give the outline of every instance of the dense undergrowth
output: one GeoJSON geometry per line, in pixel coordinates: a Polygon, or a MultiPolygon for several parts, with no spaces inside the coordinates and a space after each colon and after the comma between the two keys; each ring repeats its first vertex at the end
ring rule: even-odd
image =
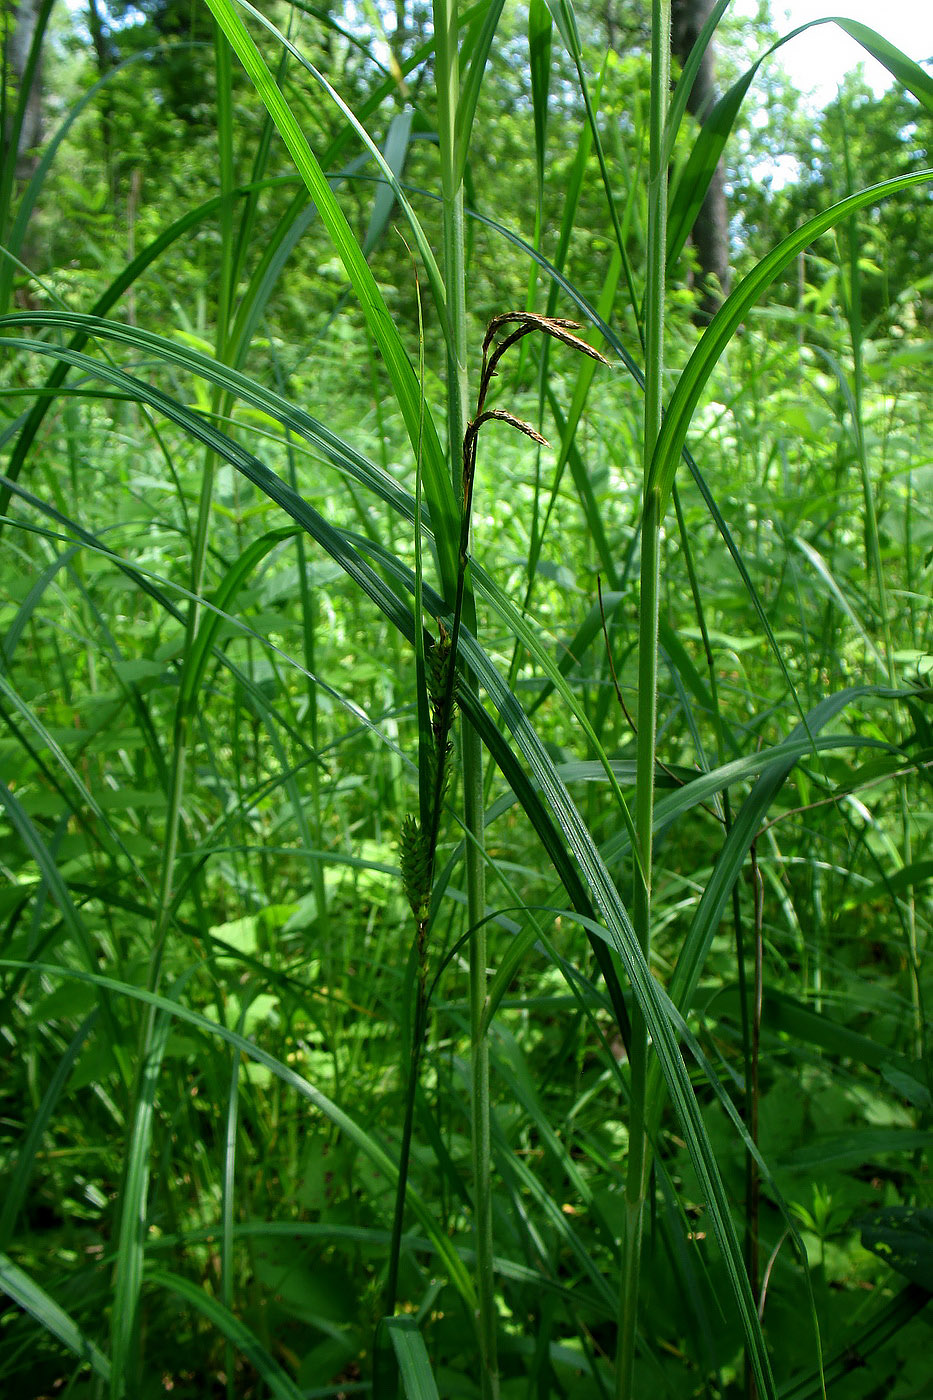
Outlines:
{"type": "MultiPolygon", "coordinates": [[[[289,47],[225,0],[213,0],[219,200],[146,212],[150,237],[122,270],[25,279],[27,216],[48,221],[56,148],[25,191],[6,183],[2,388],[2,1036],[0,1385],[8,1396],[600,1396],[922,1397],[931,1385],[930,1002],[933,493],[930,342],[896,286],[897,315],[861,321],[867,242],[880,201],[929,201],[924,173],[861,194],[857,170],[814,224],[746,260],[746,276],[702,335],[682,284],[683,242],[744,87],[702,128],[686,129],[683,81],[669,93],[661,3],[641,119],[625,128],[627,168],[599,105],[603,83],[568,5],[531,4],[531,88],[525,135],[538,208],[489,208],[469,179],[484,66],[495,68],[501,5],[472,7],[459,17],[439,0],[417,120],[387,114],[392,76],[353,101],[363,127],[388,133],[379,153],[310,69],[319,30],[306,21],[289,47]],[[566,83],[550,85],[551,64],[577,71],[576,147],[562,147],[558,230],[546,236],[548,110],[566,139],[566,83]],[[206,238],[212,275],[191,299],[183,248],[206,238]],[[303,125],[311,85],[329,110],[326,150],[303,125]],[[793,306],[767,300],[810,249],[793,306]],[[250,105],[238,61],[266,103],[250,105]]],[[[920,68],[855,26],[929,115],[933,84],[920,68]]]]}

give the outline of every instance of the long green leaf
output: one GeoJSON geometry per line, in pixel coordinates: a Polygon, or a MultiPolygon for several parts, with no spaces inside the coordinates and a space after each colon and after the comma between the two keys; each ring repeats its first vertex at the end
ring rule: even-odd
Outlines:
{"type": "Polygon", "coordinates": [[[146,1282],[161,1288],[174,1295],[183,1303],[199,1312],[222,1336],[226,1337],[262,1378],[276,1400],[302,1400],[304,1393],[273,1357],[255,1334],[227,1308],[201,1287],[190,1280],[170,1271],[149,1267],[146,1272],[146,1282]]]}
{"type": "Polygon", "coordinates": [[[423,1338],[413,1317],[406,1316],[396,1316],[383,1319],[382,1325],[388,1333],[394,1349],[407,1400],[439,1400],[439,1395],[423,1338]]]}
{"type": "Polygon", "coordinates": [[[903,700],[908,692],[879,687],[853,687],[825,699],[810,712],[790,736],[786,750],[776,749],[774,762],[766,765],[757,783],[737,814],[717,859],[712,876],[707,882],[681,949],[669,986],[671,998],[683,1014],[688,1010],[728,897],[764,818],[791,771],[804,743],[811,748],[821,729],[853,701],[864,698],[903,700]]]}
{"type": "Polygon", "coordinates": [[[679,378],[668,406],[649,470],[649,486],[659,489],[662,513],[669,500],[675,474],[693,414],[705,386],[728,343],[761,295],[797,255],[824,233],[857,211],[907,189],[933,181],[933,170],[924,170],[885,181],[846,198],[807,222],[776,245],[736,287],[707,328],[679,378]]]}
{"type": "Polygon", "coordinates": [[[220,585],[210,598],[211,608],[205,612],[190,652],[186,657],[180,684],[180,704],[191,710],[195,705],[224,615],[229,609],[236,595],[256,566],[271,550],[287,540],[294,538],[296,531],[294,527],[282,527],[258,538],[251,543],[226,573],[220,585]]]}
{"type": "Polygon", "coordinates": [[[171,1016],[164,1012],[153,1017],[152,1032],[147,1041],[147,1056],[138,1076],[137,1091],[120,1203],[114,1299],[111,1321],[111,1400],[123,1400],[138,1393],[141,1381],[142,1357],[140,1353],[140,1307],[148,1230],[148,1203],[151,1168],[150,1156],[159,1077],[171,1026],[171,1016]]]}
{"type": "MultiPolygon", "coordinates": [[[[25,963],[19,960],[0,959],[0,966],[35,972],[55,979],[66,978],[82,981],[118,996],[141,1002],[169,1020],[173,1018],[192,1026],[211,1037],[217,1037],[237,1051],[265,1067],[276,1077],[309,1102],[355,1144],[390,1184],[395,1182],[397,1171],[394,1161],[370,1133],[314,1085],[254,1042],[196,1012],[182,1003],[133,985],[100,975],[54,964],[25,963]]],[[[470,1310],[475,1306],[475,1296],[470,1278],[450,1239],[438,1225],[420,1194],[410,1187],[408,1201],[447,1270],[452,1283],[470,1310]]]]}
{"type": "Polygon", "coordinates": [[[55,1337],[82,1362],[88,1364],[96,1375],[106,1383],[111,1377],[111,1366],[107,1358],[85,1334],[69,1314],[33,1279],[4,1254],[0,1254],[0,1288],[43,1327],[55,1337]]]}
{"type": "Polygon", "coordinates": [[[778,1400],[825,1400],[828,1386],[838,1381],[843,1383],[851,1376],[853,1357],[857,1357],[863,1363],[889,1341],[929,1303],[932,1294],[917,1285],[910,1285],[887,1303],[856,1332],[848,1337],[845,1346],[818,1371],[791,1382],[780,1390],[778,1400]]]}
{"type": "Polygon", "coordinates": [[[382,354],[415,456],[421,453],[427,495],[437,533],[440,573],[443,590],[452,599],[456,590],[456,547],[458,524],[450,475],[431,415],[423,412],[421,389],[394,322],[354,236],[320,166],[259,51],[235,9],[233,0],[206,0],[269,111],[313,199],[362,306],[368,326],[382,354]]]}
{"type": "Polygon", "coordinates": [[[475,36],[471,35],[462,43],[461,52],[466,63],[466,72],[461,78],[461,89],[456,120],[455,145],[457,161],[456,172],[458,183],[462,182],[469,155],[469,150],[478,99],[487,62],[503,10],[504,0],[488,0],[488,7],[475,36]]]}
{"type": "Polygon", "coordinates": [[[668,265],[673,267],[681,253],[705,198],[713,174],[716,169],[745,97],[762,64],[785,44],[811,28],[824,24],[835,24],[859,43],[920,101],[928,111],[933,111],[933,79],[919,66],[875,31],[856,21],[833,17],[812,21],[795,29],[768,49],[719,101],[704,121],[687,163],[671,192],[668,234],[668,265]]]}

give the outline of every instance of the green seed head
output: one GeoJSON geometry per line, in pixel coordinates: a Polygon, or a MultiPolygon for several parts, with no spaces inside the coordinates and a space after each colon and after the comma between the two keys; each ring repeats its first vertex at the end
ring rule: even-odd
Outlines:
{"type": "Polygon", "coordinates": [[[400,842],[400,865],[405,893],[415,918],[421,923],[427,919],[430,908],[430,857],[428,840],[422,830],[420,822],[413,816],[409,815],[403,820],[400,842]]]}

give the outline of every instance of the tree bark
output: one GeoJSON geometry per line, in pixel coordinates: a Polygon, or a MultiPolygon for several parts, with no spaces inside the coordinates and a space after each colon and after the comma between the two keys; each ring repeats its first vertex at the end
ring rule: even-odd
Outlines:
{"type": "MultiPolygon", "coordinates": [[[[699,324],[706,324],[721,304],[723,294],[729,294],[731,279],[729,258],[728,209],[725,190],[723,161],[717,167],[691,233],[691,240],[696,251],[699,268],[700,295],[696,318],[699,324]]],[[[685,62],[712,8],[713,0],[672,0],[672,49],[682,66],[685,62]]],[[[711,43],[705,50],[687,105],[689,111],[702,123],[717,99],[715,77],[715,53],[711,43]]]]}
{"type": "MultiPolygon", "coordinates": [[[[7,117],[9,125],[22,87],[38,20],[41,0],[20,0],[19,4],[11,6],[5,22],[9,27],[6,48],[10,71],[15,83],[15,92],[7,94],[7,117]]],[[[8,149],[13,134],[9,131],[4,132],[4,158],[14,158],[16,162],[16,179],[27,180],[35,167],[35,152],[41,142],[42,126],[42,67],[40,59],[33,73],[15,154],[8,149]]]]}

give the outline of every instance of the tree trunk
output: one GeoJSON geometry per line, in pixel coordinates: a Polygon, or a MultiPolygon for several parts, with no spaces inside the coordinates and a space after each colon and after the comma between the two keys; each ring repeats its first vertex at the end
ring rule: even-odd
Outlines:
{"type": "MultiPolygon", "coordinates": [[[[701,294],[697,310],[697,323],[706,324],[730,289],[731,275],[729,261],[728,212],[725,190],[723,162],[719,162],[690,236],[698,258],[701,294]]],[[[682,66],[685,62],[712,8],[713,0],[672,0],[672,49],[682,66]]],[[[688,110],[702,122],[716,101],[714,48],[711,43],[705,50],[687,105],[688,110]]]]}
{"type": "Polygon", "coordinates": [[[6,106],[7,128],[3,135],[4,159],[14,157],[17,180],[28,179],[35,165],[35,152],[41,142],[42,114],[42,82],[41,59],[34,69],[15,153],[7,149],[12,139],[12,118],[22,87],[41,6],[41,0],[20,0],[19,4],[12,6],[4,20],[7,27],[6,51],[12,85],[8,85],[6,106]]]}
{"type": "MultiPolygon", "coordinates": [[[[106,30],[103,17],[95,0],[88,0],[88,25],[96,58],[99,78],[103,78],[115,64],[116,56],[109,35],[106,30]]],[[[113,100],[109,86],[102,93],[101,122],[101,132],[104,160],[109,185],[113,191],[113,100]]]]}

